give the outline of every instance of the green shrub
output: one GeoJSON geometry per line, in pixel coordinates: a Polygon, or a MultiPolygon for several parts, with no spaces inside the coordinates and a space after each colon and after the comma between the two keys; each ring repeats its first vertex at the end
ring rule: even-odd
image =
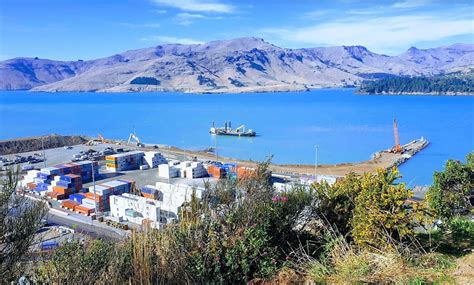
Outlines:
{"type": "Polygon", "coordinates": [[[160,85],[160,81],[157,79],[153,77],[137,77],[132,80],[131,80],[130,84],[147,85],[160,85]]]}
{"type": "Polygon", "coordinates": [[[474,240],[474,221],[470,220],[471,219],[460,217],[456,217],[449,221],[449,225],[448,226],[452,233],[454,240],[469,239],[474,240]]]}

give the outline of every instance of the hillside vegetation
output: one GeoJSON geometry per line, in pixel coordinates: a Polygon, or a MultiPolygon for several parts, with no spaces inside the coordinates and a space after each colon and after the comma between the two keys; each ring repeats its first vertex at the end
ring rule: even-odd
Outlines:
{"type": "Polygon", "coordinates": [[[465,95],[474,95],[474,73],[466,74],[456,74],[440,76],[426,77],[397,77],[387,78],[375,81],[364,81],[359,89],[359,93],[378,94],[434,94],[465,95]]]}
{"type": "Polygon", "coordinates": [[[454,282],[468,273],[453,274],[457,257],[465,255],[473,250],[474,224],[469,218],[473,206],[465,202],[474,187],[474,153],[470,153],[466,162],[449,161],[444,171],[436,173],[435,181],[428,197],[428,204],[411,200],[413,193],[405,184],[395,182],[400,177],[397,170],[380,170],[375,173],[362,175],[350,174],[333,185],[315,184],[308,188],[296,185],[287,191],[277,193],[269,183],[268,163],[261,164],[253,178],[237,181],[223,179],[214,186],[207,185],[209,192],[200,200],[194,198],[182,208],[179,223],[167,226],[164,230],[147,229],[143,232],[133,232],[130,239],[114,244],[99,240],[67,243],[53,252],[42,257],[29,269],[25,267],[3,273],[10,281],[23,274],[36,283],[48,284],[234,284],[295,283],[309,281],[318,283],[337,284],[374,283],[414,284],[454,282]],[[433,220],[442,220],[441,226],[434,227],[433,220]]]}

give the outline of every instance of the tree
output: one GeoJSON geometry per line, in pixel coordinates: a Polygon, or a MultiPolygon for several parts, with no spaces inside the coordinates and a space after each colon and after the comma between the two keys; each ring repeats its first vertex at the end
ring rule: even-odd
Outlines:
{"type": "Polygon", "coordinates": [[[316,199],[318,201],[316,210],[323,220],[323,224],[328,224],[337,230],[339,234],[347,237],[351,230],[351,222],[355,205],[355,199],[361,191],[361,180],[360,176],[354,173],[350,173],[343,179],[332,185],[325,183],[313,185],[314,187],[316,199]]]}
{"type": "Polygon", "coordinates": [[[397,169],[389,170],[380,169],[374,174],[365,174],[361,179],[361,191],[355,200],[355,204],[354,213],[352,221],[352,235],[356,243],[363,246],[369,246],[377,248],[382,248],[404,241],[405,237],[411,236],[415,227],[415,222],[417,217],[419,204],[414,204],[413,208],[407,207],[407,199],[412,197],[413,194],[410,189],[406,188],[404,183],[398,184],[393,183],[400,177],[397,169]]]}
{"type": "Polygon", "coordinates": [[[438,218],[442,220],[447,221],[459,214],[465,214],[472,210],[473,206],[470,200],[474,189],[474,151],[466,156],[466,164],[456,160],[448,160],[443,171],[435,172],[434,177],[434,183],[429,189],[426,196],[429,206],[438,218]]]}
{"type": "Polygon", "coordinates": [[[18,170],[9,169],[5,177],[0,186],[0,268],[0,280],[10,280],[20,275],[22,270],[20,262],[24,259],[34,239],[35,234],[42,225],[42,220],[46,213],[47,209],[43,202],[35,201],[30,199],[16,191],[17,187],[19,172],[18,170]]]}

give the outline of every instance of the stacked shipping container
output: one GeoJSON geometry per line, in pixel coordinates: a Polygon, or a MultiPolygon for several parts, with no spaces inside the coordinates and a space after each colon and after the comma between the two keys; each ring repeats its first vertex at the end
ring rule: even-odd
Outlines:
{"type": "Polygon", "coordinates": [[[70,194],[73,194],[77,192],[82,189],[82,180],[81,176],[74,174],[68,174],[62,175],[54,176],[54,180],[52,181],[50,186],[47,187],[53,190],[46,195],[54,199],[64,199],[68,198],[70,194]]]}
{"type": "Polygon", "coordinates": [[[163,164],[167,164],[168,162],[164,156],[161,153],[157,152],[145,152],[144,155],[143,163],[147,165],[148,165],[149,168],[156,168],[160,165],[163,164]]]}
{"type": "Polygon", "coordinates": [[[210,176],[220,179],[226,177],[233,179],[243,179],[251,177],[255,174],[255,169],[247,167],[240,166],[235,163],[227,163],[223,164],[219,163],[215,163],[209,165],[207,169],[210,176]]]}
{"type": "Polygon", "coordinates": [[[95,176],[98,176],[98,163],[90,161],[82,161],[80,162],[72,163],[43,168],[40,171],[34,170],[29,171],[22,181],[22,185],[25,186],[41,195],[45,195],[46,192],[53,192],[53,186],[59,186],[69,188],[71,183],[73,188],[77,191],[82,187],[82,183],[90,182],[92,179],[93,170],[95,176]],[[77,175],[69,178],[63,177],[70,174],[77,175]],[[62,180],[58,178],[59,176],[63,176],[62,180]]]}
{"type": "Polygon", "coordinates": [[[138,169],[143,163],[143,159],[145,155],[144,152],[138,151],[129,152],[118,154],[107,156],[105,157],[106,163],[106,168],[111,171],[118,171],[133,170],[138,169]]]}

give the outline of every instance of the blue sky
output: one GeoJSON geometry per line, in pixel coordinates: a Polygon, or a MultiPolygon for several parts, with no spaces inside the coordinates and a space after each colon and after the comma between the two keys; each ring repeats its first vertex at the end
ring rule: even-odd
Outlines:
{"type": "Polygon", "coordinates": [[[90,59],[107,56],[127,50],[153,46],[165,43],[199,43],[213,40],[252,36],[262,38],[276,45],[289,48],[341,45],[363,45],[375,52],[392,55],[401,53],[412,46],[425,48],[458,43],[474,43],[474,5],[472,0],[368,0],[364,1],[348,0],[275,0],[271,1],[229,0],[0,0],[0,59],[27,56],[65,60],[90,59]]]}

